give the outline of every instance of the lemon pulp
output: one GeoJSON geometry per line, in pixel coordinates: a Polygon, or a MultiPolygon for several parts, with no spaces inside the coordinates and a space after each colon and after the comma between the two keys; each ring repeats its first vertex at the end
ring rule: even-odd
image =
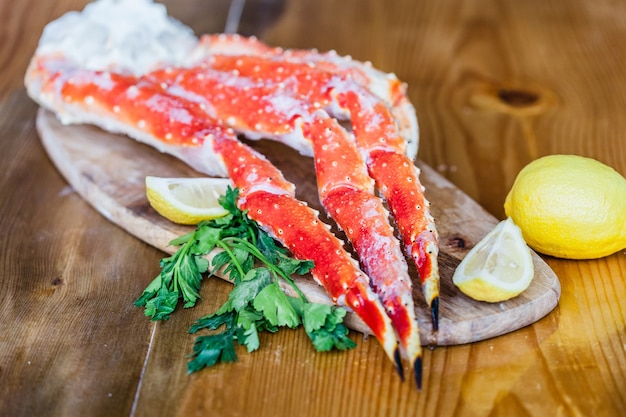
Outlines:
{"type": "Polygon", "coordinates": [[[512,219],[508,218],[501,222],[470,250],[454,272],[453,282],[463,293],[476,300],[492,302],[499,302],[515,297],[529,287],[534,275],[534,269],[531,252],[524,240],[520,230],[514,223],[512,219]]]}
{"type": "Polygon", "coordinates": [[[216,219],[229,213],[219,203],[220,196],[224,194],[228,186],[233,186],[229,179],[219,178],[167,178],[147,176],[145,180],[146,184],[146,195],[151,206],[162,216],[175,223],[192,225],[204,220],[216,219]]]}

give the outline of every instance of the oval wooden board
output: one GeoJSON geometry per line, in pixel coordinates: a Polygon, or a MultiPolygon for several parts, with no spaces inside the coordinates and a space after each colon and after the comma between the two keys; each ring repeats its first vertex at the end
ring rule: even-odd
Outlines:
{"type": "MultiPolygon", "coordinates": [[[[173,224],[158,215],[149,205],[145,197],[144,178],[148,175],[168,177],[192,177],[201,175],[179,161],[124,136],[112,134],[90,126],[63,126],[50,112],[40,109],[37,119],[37,126],[43,145],[53,162],[72,187],[106,218],[145,242],[170,254],[175,250],[167,243],[181,234],[188,232],[190,228],[173,224]]],[[[509,301],[493,304],[474,301],[459,292],[452,282],[454,269],[470,248],[482,238],[498,221],[470,198],[428,166],[418,161],[422,174],[421,178],[437,222],[440,239],[441,294],[440,299],[440,327],[438,332],[433,332],[427,307],[418,289],[414,295],[423,343],[431,345],[448,345],[468,343],[493,337],[513,331],[539,320],[557,305],[560,294],[560,284],[555,274],[541,258],[533,253],[535,276],[531,286],[519,296],[509,301]]],[[[323,212],[318,201],[312,162],[282,145],[267,140],[250,144],[263,153],[283,171],[286,177],[297,185],[297,197],[308,201],[311,206],[323,212]]],[[[310,300],[331,303],[324,291],[309,278],[298,279],[298,283],[310,300]]],[[[354,329],[368,334],[368,328],[354,314],[349,313],[346,324],[354,329]]],[[[146,277],[147,284],[152,277],[146,277]]]]}

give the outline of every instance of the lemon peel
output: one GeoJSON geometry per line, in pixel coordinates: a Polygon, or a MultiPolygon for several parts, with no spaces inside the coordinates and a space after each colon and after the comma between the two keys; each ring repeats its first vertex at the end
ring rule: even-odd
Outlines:
{"type": "Polygon", "coordinates": [[[551,155],[534,160],[521,170],[505,200],[504,207],[506,215],[511,217],[522,230],[523,236],[530,247],[543,254],[561,258],[578,259],[593,259],[607,256],[626,247],[626,179],[612,168],[594,159],[572,155],[551,155]]]}
{"type": "Polygon", "coordinates": [[[146,188],[146,195],[151,206],[161,215],[174,223],[190,225],[196,224],[203,220],[211,220],[225,215],[229,212],[219,204],[219,197],[225,193],[228,186],[234,186],[229,179],[219,178],[168,178],[148,176],[145,178],[146,188]]]}
{"type": "Polygon", "coordinates": [[[509,217],[499,223],[482,239],[470,250],[458,266],[453,275],[453,282],[463,293],[476,300],[491,302],[501,302],[517,296],[529,287],[534,276],[534,268],[531,251],[524,241],[521,231],[509,217]]]}

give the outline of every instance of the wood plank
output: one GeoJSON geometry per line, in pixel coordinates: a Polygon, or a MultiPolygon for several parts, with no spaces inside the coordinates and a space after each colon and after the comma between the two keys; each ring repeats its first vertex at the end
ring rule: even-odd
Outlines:
{"type": "MultiPolygon", "coordinates": [[[[172,158],[122,136],[114,135],[89,126],[62,126],[51,113],[41,110],[38,117],[38,128],[43,144],[54,163],[72,186],[104,216],[140,239],[170,254],[175,249],[167,245],[169,241],[191,229],[170,223],[154,212],[145,198],[144,177],[148,175],[171,177],[198,176],[194,171],[172,158]]],[[[496,223],[496,219],[463,193],[425,164],[420,163],[423,182],[427,189],[427,195],[433,206],[433,214],[438,221],[441,243],[440,266],[441,271],[440,330],[433,333],[426,305],[420,295],[415,296],[422,340],[427,345],[449,345],[467,343],[494,337],[521,328],[542,318],[556,306],[560,293],[560,284],[556,276],[540,257],[534,254],[535,277],[530,287],[521,295],[511,300],[496,304],[477,302],[461,294],[451,281],[455,267],[472,246],[482,238],[496,223]]],[[[313,204],[317,200],[313,173],[300,168],[311,165],[310,161],[273,142],[265,141],[253,144],[262,150],[299,188],[300,197],[313,204]]],[[[321,302],[331,303],[322,288],[309,279],[299,279],[298,283],[310,299],[321,302]]],[[[354,315],[350,313],[347,323],[351,328],[367,333],[369,329],[354,315]]]]}
{"type": "Polygon", "coordinates": [[[63,179],[40,146],[35,127],[36,106],[22,90],[0,104],[0,150],[3,172],[0,182],[0,226],[2,230],[0,314],[0,416],[103,416],[128,415],[148,348],[152,325],[131,303],[146,285],[141,279],[157,273],[158,251],[112,225],[90,207],[63,179]]]}

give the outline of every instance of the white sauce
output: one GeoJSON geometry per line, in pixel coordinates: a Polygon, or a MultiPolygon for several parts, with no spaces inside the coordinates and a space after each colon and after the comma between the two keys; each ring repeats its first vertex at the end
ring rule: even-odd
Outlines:
{"type": "Polygon", "coordinates": [[[150,0],[99,0],[87,5],[82,12],[70,12],[45,26],[36,54],[62,54],[83,68],[94,70],[111,70],[136,74],[140,74],[155,68],[184,62],[198,42],[191,29],[169,16],[164,5],[154,3],[150,0]]]}

